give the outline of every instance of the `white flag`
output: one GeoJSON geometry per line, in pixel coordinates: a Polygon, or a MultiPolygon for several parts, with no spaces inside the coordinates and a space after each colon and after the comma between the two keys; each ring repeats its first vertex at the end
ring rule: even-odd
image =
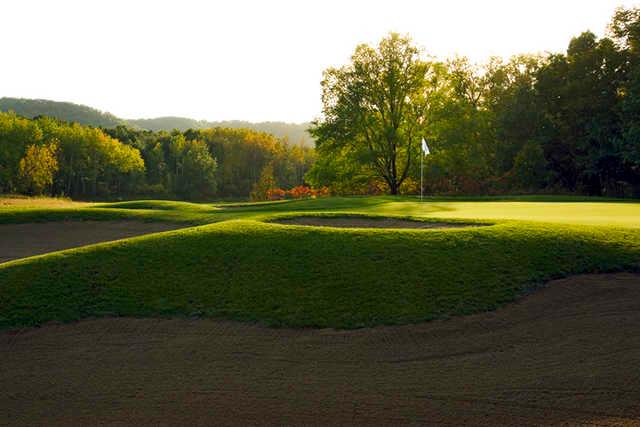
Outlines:
{"type": "Polygon", "coordinates": [[[423,137],[421,142],[422,150],[422,151],[424,155],[429,155],[430,153],[429,147],[428,147],[426,142],[424,138],[423,137]]]}

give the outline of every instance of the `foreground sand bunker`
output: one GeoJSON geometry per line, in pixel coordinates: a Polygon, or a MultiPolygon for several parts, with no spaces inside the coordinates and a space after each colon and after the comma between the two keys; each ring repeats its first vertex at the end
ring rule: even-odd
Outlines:
{"type": "Polygon", "coordinates": [[[140,235],[176,229],[183,226],[166,223],[149,223],[137,221],[63,221],[54,222],[19,224],[0,224],[0,263],[6,262],[17,259],[80,246],[132,237],[140,235]]]}
{"type": "Polygon", "coordinates": [[[558,425],[640,426],[640,276],[631,274],[584,275],[551,282],[548,287],[495,312],[414,325],[345,331],[274,329],[236,322],[189,319],[101,319],[0,333],[0,425],[263,425],[267,424],[330,425],[503,425],[522,426],[558,425]]]}
{"type": "Polygon", "coordinates": [[[449,228],[460,228],[485,226],[488,224],[455,223],[447,222],[431,222],[394,218],[384,218],[348,216],[342,217],[302,216],[289,218],[277,219],[270,222],[288,225],[319,226],[343,228],[379,228],[402,229],[426,229],[449,228]]]}

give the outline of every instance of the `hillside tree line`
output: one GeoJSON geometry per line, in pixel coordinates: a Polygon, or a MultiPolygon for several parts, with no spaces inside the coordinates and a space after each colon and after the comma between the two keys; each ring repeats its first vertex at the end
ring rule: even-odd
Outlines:
{"type": "Polygon", "coordinates": [[[246,198],[258,184],[258,179],[267,171],[274,186],[289,188],[303,184],[304,176],[313,161],[313,149],[289,144],[269,134],[250,130],[221,128],[166,132],[151,132],[120,126],[103,129],[65,122],[47,117],[28,119],[11,113],[0,113],[0,192],[9,193],[60,195],[81,198],[105,197],[113,198],[135,195],[170,197],[194,200],[212,198],[246,198]]]}
{"type": "Polygon", "coordinates": [[[144,119],[126,119],[117,117],[107,112],[103,112],[91,107],[79,104],[41,99],[29,99],[2,97],[0,101],[0,111],[7,112],[12,111],[23,117],[34,118],[41,116],[46,116],[69,122],[74,122],[84,125],[105,128],[113,128],[120,125],[140,130],[164,131],[196,129],[219,128],[248,129],[271,134],[286,141],[292,145],[301,145],[313,147],[314,141],[307,131],[309,123],[290,123],[274,121],[262,122],[253,122],[236,120],[216,121],[197,120],[189,118],[169,116],[144,119]]]}

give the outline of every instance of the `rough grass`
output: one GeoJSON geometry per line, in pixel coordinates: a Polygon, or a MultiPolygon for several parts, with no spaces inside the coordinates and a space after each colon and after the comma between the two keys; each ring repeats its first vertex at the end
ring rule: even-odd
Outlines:
{"type": "Polygon", "coordinates": [[[347,328],[385,324],[402,324],[494,309],[521,296],[547,280],[576,273],[636,269],[640,258],[639,203],[555,199],[551,201],[475,201],[431,200],[421,204],[414,199],[380,198],[338,198],[240,206],[151,201],[130,202],[68,210],[0,210],[0,222],[44,220],[71,213],[78,218],[104,219],[129,218],[211,224],[44,255],[0,265],[0,328],[36,325],[52,320],[69,321],[92,316],[204,316],[256,321],[274,325],[347,328]],[[273,218],[300,215],[359,214],[403,216],[439,222],[443,218],[496,223],[486,227],[433,230],[336,229],[262,223],[273,218]]]}
{"type": "Polygon", "coordinates": [[[43,196],[39,197],[30,197],[22,195],[6,194],[0,194],[0,210],[18,208],[76,208],[89,206],[91,203],[72,201],[71,199],[62,197],[47,197],[43,196]]]}

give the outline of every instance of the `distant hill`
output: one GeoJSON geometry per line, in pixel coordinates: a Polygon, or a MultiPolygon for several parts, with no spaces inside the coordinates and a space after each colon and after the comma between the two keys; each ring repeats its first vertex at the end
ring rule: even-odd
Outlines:
{"type": "Polygon", "coordinates": [[[154,131],[159,131],[164,130],[169,131],[175,129],[183,131],[189,129],[201,129],[207,127],[207,122],[188,118],[169,116],[165,117],[162,117],[146,119],[128,119],[127,122],[131,125],[143,129],[154,131]]]}
{"type": "Polygon", "coordinates": [[[76,122],[85,125],[109,127],[125,124],[123,120],[109,113],[105,113],[93,108],[68,102],[61,102],[39,99],[32,99],[10,98],[0,98],[0,111],[13,111],[17,114],[24,117],[31,118],[38,116],[47,116],[70,122],[76,122]]]}
{"type": "Polygon", "coordinates": [[[269,133],[279,138],[286,138],[292,144],[298,144],[301,142],[306,146],[314,146],[314,139],[308,134],[307,129],[311,123],[262,122],[253,122],[233,120],[234,121],[212,121],[196,120],[188,118],[170,116],[148,119],[130,119],[126,122],[140,128],[154,131],[178,129],[182,131],[189,129],[200,129],[217,127],[232,128],[244,128],[269,133]]]}
{"type": "Polygon", "coordinates": [[[36,99],[6,98],[0,98],[0,111],[13,111],[19,115],[30,118],[42,115],[56,118],[70,122],[77,122],[84,125],[99,126],[108,128],[122,125],[154,131],[177,129],[183,131],[187,129],[201,129],[214,127],[245,128],[269,133],[279,138],[285,138],[292,144],[298,144],[302,142],[305,146],[314,146],[314,140],[306,130],[310,123],[262,122],[256,123],[245,121],[220,121],[212,122],[181,117],[163,117],[147,119],[123,119],[90,107],[73,103],[36,99]]]}

